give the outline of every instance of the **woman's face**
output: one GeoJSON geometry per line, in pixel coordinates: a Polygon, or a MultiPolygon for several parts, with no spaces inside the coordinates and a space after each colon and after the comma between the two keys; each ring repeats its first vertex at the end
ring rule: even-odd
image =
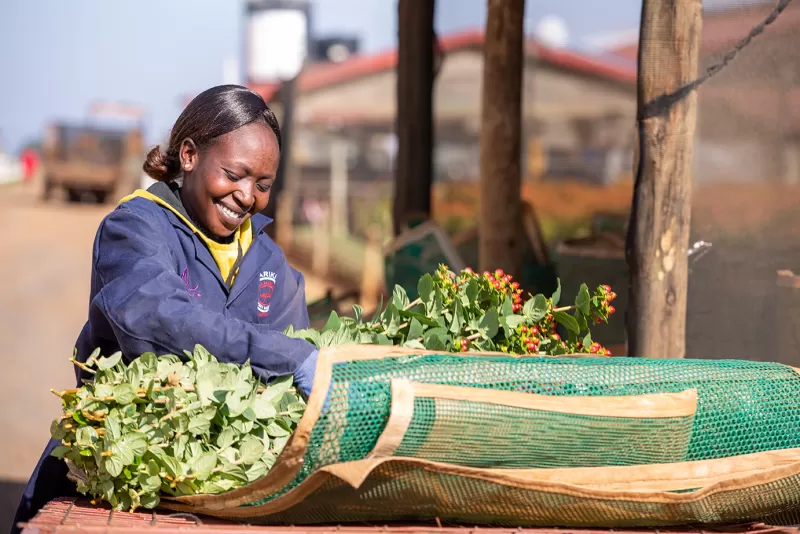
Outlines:
{"type": "Polygon", "coordinates": [[[267,206],[279,164],[280,154],[276,137],[268,125],[259,121],[244,126],[219,137],[205,150],[199,152],[191,140],[184,141],[180,154],[184,178],[181,196],[189,214],[213,234],[219,237],[229,237],[246,220],[267,206]]]}

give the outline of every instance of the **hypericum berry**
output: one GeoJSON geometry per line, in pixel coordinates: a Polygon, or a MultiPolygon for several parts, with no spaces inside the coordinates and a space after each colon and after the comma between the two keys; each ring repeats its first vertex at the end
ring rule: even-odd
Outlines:
{"type": "Polygon", "coordinates": [[[483,276],[488,278],[489,276],[490,278],[491,274],[488,270],[483,272],[483,276]]]}
{"type": "Polygon", "coordinates": [[[474,272],[471,267],[466,267],[463,271],[471,275],[472,274],[474,274],[474,272]]]}
{"type": "Polygon", "coordinates": [[[536,349],[536,345],[532,343],[528,343],[526,346],[529,351],[533,351],[536,349]]]}
{"type": "Polygon", "coordinates": [[[593,354],[598,352],[599,348],[594,345],[592,345],[589,350],[591,354],[592,352],[593,354]]]}
{"type": "Polygon", "coordinates": [[[576,344],[576,348],[579,349],[581,349],[583,346],[581,342],[577,342],[576,344]]]}
{"type": "Polygon", "coordinates": [[[615,313],[616,310],[614,306],[609,306],[608,309],[608,313],[611,314],[615,313]]]}
{"type": "Polygon", "coordinates": [[[598,355],[605,356],[606,354],[606,350],[601,348],[597,352],[598,355]]]}
{"type": "Polygon", "coordinates": [[[515,281],[511,284],[514,289],[519,289],[519,283],[515,281]]]}
{"type": "Polygon", "coordinates": [[[562,344],[561,342],[562,347],[566,349],[567,347],[566,343],[562,341],[562,344]]]}
{"type": "Polygon", "coordinates": [[[539,333],[539,329],[535,326],[531,328],[531,334],[536,335],[540,334],[539,333]]]}
{"type": "Polygon", "coordinates": [[[551,335],[552,339],[553,339],[557,341],[561,340],[560,335],[556,333],[554,333],[551,335]]]}
{"type": "Polygon", "coordinates": [[[510,281],[510,277],[507,275],[506,275],[502,277],[502,281],[505,283],[509,283],[510,281]]]}
{"type": "Polygon", "coordinates": [[[590,346],[592,347],[596,349],[597,349],[601,348],[601,344],[599,342],[595,342],[590,346]]]}
{"type": "Polygon", "coordinates": [[[504,276],[504,272],[502,269],[498,269],[495,271],[495,275],[498,277],[502,277],[504,276]]]}
{"type": "Polygon", "coordinates": [[[615,292],[611,292],[609,295],[609,300],[612,301],[615,299],[616,299],[617,295],[615,292]]]}
{"type": "Polygon", "coordinates": [[[529,341],[535,345],[538,345],[540,342],[539,338],[537,337],[532,337],[529,341]]]}
{"type": "Polygon", "coordinates": [[[516,312],[520,311],[522,307],[519,303],[515,303],[512,307],[513,311],[516,312]]]}
{"type": "Polygon", "coordinates": [[[608,285],[602,285],[603,288],[606,293],[611,293],[611,287],[608,285]]]}
{"type": "Polygon", "coordinates": [[[521,330],[522,333],[524,334],[528,332],[528,329],[526,325],[522,325],[521,330]]]}
{"type": "Polygon", "coordinates": [[[606,348],[605,351],[605,355],[607,356],[611,356],[612,354],[610,350],[606,348]]]}

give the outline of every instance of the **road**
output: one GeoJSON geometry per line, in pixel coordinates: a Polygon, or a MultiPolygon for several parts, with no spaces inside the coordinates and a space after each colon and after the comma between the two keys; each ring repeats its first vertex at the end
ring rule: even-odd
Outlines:
{"type": "MultiPolygon", "coordinates": [[[[75,383],[72,367],[68,361],[76,339],[86,319],[89,294],[91,249],[96,230],[103,217],[113,206],[77,205],[56,201],[46,205],[37,200],[34,190],[20,185],[2,185],[0,190],[0,267],[0,353],[5,360],[0,387],[0,427],[4,436],[0,439],[0,531],[5,529],[3,518],[9,507],[15,507],[21,482],[26,481],[48,439],[50,421],[60,413],[60,402],[48,389],[70,387],[75,383]]],[[[306,274],[308,299],[324,294],[324,283],[306,274]]]]}

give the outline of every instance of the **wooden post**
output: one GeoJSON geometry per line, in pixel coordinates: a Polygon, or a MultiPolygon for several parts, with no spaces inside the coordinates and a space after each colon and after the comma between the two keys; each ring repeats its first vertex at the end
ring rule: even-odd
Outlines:
{"type": "Polygon", "coordinates": [[[339,139],[335,139],[331,145],[330,168],[330,194],[331,228],[333,235],[339,237],[346,235],[348,231],[348,210],[347,206],[348,167],[348,147],[346,141],[339,139]]]}
{"type": "Polygon", "coordinates": [[[701,0],[643,0],[638,65],[638,105],[637,128],[639,148],[632,210],[626,249],[626,255],[630,271],[630,299],[627,318],[629,355],[645,357],[680,358],[685,357],[685,341],[688,276],[687,250],[690,231],[692,160],[696,119],[696,90],[684,86],[697,77],[702,14],[701,0]]]}
{"type": "Polygon", "coordinates": [[[409,214],[421,212],[429,216],[431,211],[433,128],[434,33],[433,28],[435,0],[398,0],[398,56],[397,79],[397,114],[396,131],[398,143],[394,190],[393,222],[396,235],[403,231],[402,222],[409,214]]]}
{"type": "Polygon", "coordinates": [[[520,193],[522,84],[524,63],[524,0],[489,0],[483,55],[482,119],[480,138],[480,160],[479,263],[482,270],[501,268],[518,277],[521,270],[522,230],[520,193]]]}

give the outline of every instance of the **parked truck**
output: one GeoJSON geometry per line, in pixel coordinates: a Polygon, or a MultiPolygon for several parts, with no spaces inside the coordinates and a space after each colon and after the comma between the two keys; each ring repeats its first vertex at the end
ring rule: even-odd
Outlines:
{"type": "Polygon", "coordinates": [[[69,202],[80,202],[88,196],[100,204],[110,200],[115,201],[136,189],[141,172],[142,148],[142,137],[140,128],[114,128],[65,123],[51,124],[43,144],[43,160],[44,174],[43,199],[47,202],[58,189],[63,189],[69,202]]]}

